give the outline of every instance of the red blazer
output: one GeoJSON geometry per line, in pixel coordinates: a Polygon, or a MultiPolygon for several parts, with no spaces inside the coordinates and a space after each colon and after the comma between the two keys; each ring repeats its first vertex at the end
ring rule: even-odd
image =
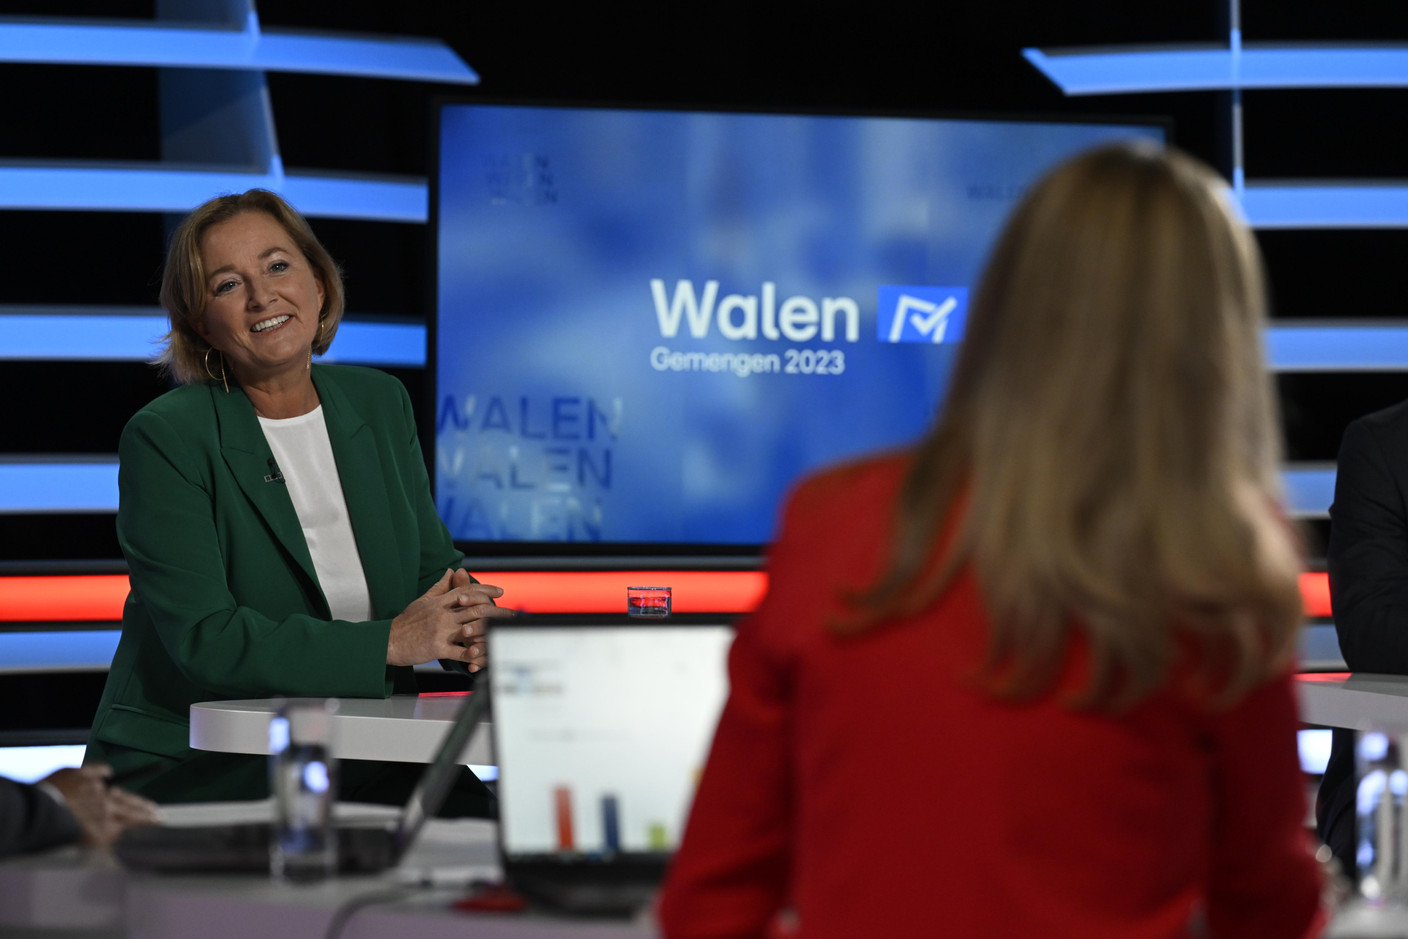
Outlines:
{"type": "Polygon", "coordinates": [[[889,456],[831,471],[805,483],[791,500],[770,559],[770,590],[759,610],[740,624],[729,662],[731,688],[680,849],[668,876],[658,912],[667,937],[757,936],[766,933],[781,910],[794,910],[801,937],[1008,936],[1085,939],[1182,936],[1201,917],[1213,936],[1301,937],[1320,930],[1320,877],[1304,830],[1305,792],[1296,749],[1297,709],[1290,675],[1267,683],[1228,710],[1214,712],[1168,689],[1118,717],[1073,711],[1049,699],[1024,705],[995,702],[971,677],[984,651],[987,620],[975,583],[966,572],[929,610],[853,639],[835,640],[822,625],[840,611],[836,588],[869,584],[886,557],[892,507],[908,459],[889,456]]]}

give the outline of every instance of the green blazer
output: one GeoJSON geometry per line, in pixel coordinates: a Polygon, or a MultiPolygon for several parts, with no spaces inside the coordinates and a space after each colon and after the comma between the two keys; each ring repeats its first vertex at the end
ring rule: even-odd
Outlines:
{"type": "MultiPolygon", "coordinates": [[[[239,387],[207,383],[181,387],[153,401],[132,418],[121,434],[117,533],[129,566],[131,589],[123,613],[122,634],[89,739],[87,761],[108,760],[120,774],[160,763],[172,767],[199,756],[189,746],[189,705],[205,700],[293,696],[381,697],[415,687],[410,668],[389,668],[385,662],[391,619],[462,559],[435,510],[409,397],[398,380],[377,370],[315,364],[312,368],[376,619],[366,622],[333,621],[287,488],[273,476],[272,453],[248,398],[239,387]]],[[[217,786],[196,794],[200,798],[242,798],[217,786]]]]}

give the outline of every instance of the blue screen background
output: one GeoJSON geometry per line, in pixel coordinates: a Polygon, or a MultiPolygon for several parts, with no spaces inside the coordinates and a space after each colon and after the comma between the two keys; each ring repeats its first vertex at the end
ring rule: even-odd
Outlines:
{"type": "MultiPolygon", "coordinates": [[[[1001,223],[1022,191],[1057,160],[1102,141],[1163,135],[1155,127],[834,116],[641,111],[465,104],[442,106],[436,190],[435,493],[438,511],[459,541],[648,543],[754,545],[771,540],[781,499],[800,474],[827,463],[908,442],[923,432],[941,403],[956,347],[951,343],[884,342],[877,338],[877,300],[884,285],[972,287],[1001,223]],[[855,303],[859,327],[852,342],[842,312],[830,342],[820,333],[800,341],[763,335],[764,283],[773,285],[775,312],[791,297],[855,303]],[[668,305],[683,280],[698,299],[716,281],[715,314],[697,337],[685,311],[673,336],[665,334],[652,281],[659,281],[668,305]],[[755,339],[723,335],[716,307],[728,295],[753,299],[755,339]],[[696,358],[695,367],[678,364],[692,353],[732,354],[732,360],[696,358]]],[[[750,300],[735,301],[726,325],[744,333],[750,300]]]]}

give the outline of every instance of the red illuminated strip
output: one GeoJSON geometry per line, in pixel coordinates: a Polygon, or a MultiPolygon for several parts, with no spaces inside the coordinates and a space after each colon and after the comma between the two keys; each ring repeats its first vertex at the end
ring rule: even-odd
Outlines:
{"type": "MultiPolygon", "coordinates": [[[[626,586],[672,586],[675,612],[747,612],[757,607],[767,589],[767,574],[757,571],[620,571],[598,572],[503,572],[479,574],[479,579],[505,589],[504,605],[531,612],[624,612],[626,586]]],[[[119,622],[129,587],[126,575],[0,576],[0,622],[119,622]]],[[[1331,617],[1327,576],[1321,572],[1302,573],[1300,583],[1306,615],[1315,619],[1331,617]]]]}
{"type": "MultiPolygon", "coordinates": [[[[627,586],[672,586],[674,612],[745,612],[756,608],[766,591],[767,575],[757,571],[644,571],[574,572],[493,572],[477,575],[479,579],[505,589],[503,605],[530,612],[625,612],[627,586]]],[[[0,576],[0,621],[23,622],[119,622],[129,586],[126,575],[0,576]]]]}
{"type": "Polygon", "coordinates": [[[55,621],[70,622],[120,621],[128,589],[127,575],[65,575],[61,576],[22,576],[0,577],[0,621],[49,622],[55,621]]]}
{"type": "Polygon", "coordinates": [[[1342,682],[1348,680],[1351,676],[1351,672],[1320,672],[1308,673],[1300,673],[1296,676],[1300,681],[1323,682],[1342,682]]]}
{"type": "Polygon", "coordinates": [[[604,612],[625,612],[627,586],[671,586],[673,612],[745,612],[754,609],[761,602],[767,586],[766,574],[755,571],[623,571],[597,572],[504,572],[477,574],[478,579],[505,589],[502,604],[529,612],[549,613],[604,612]]]}
{"type": "Polygon", "coordinates": [[[1300,574],[1300,587],[1305,615],[1312,618],[1331,618],[1332,614],[1327,574],[1323,572],[1309,572],[1300,574]]]}

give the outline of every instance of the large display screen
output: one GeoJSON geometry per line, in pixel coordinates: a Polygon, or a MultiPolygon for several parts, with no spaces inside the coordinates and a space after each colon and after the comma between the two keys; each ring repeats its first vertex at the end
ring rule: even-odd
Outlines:
{"type": "Polygon", "coordinates": [[[1015,200],[1046,168],[1077,151],[1111,140],[1165,135],[1158,124],[1109,124],[446,103],[440,106],[437,162],[431,187],[437,258],[432,343],[436,506],[458,543],[500,553],[659,548],[753,550],[772,539],[780,500],[799,475],[827,463],[912,441],[929,423],[942,401],[973,288],[988,249],[1015,200]]]}

